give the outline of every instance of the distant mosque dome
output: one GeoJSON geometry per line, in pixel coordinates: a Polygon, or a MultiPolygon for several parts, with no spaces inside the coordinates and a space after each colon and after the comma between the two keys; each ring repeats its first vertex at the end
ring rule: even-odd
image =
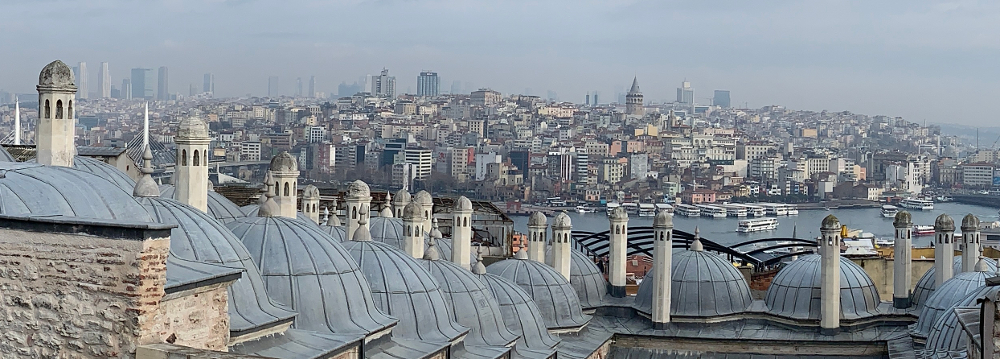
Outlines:
{"type": "MultiPolygon", "coordinates": [[[[935,291],[936,285],[936,268],[931,266],[918,281],[911,296],[912,307],[918,310],[922,310],[923,305],[935,291]]],[[[993,273],[997,272],[997,263],[995,259],[989,258],[983,258],[987,266],[987,272],[993,273]]],[[[956,256],[953,260],[953,269],[954,273],[962,273],[962,256],[956,256]]]]}
{"type": "MultiPolygon", "coordinates": [[[[246,217],[242,210],[231,201],[220,193],[213,191],[208,191],[207,208],[210,215],[224,224],[229,223],[237,219],[246,217]]],[[[167,198],[176,199],[176,188],[172,185],[159,185],[160,197],[167,198]]]]}
{"type": "MultiPolygon", "coordinates": [[[[607,293],[608,283],[594,261],[581,251],[571,248],[570,283],[579,298],[582,308],[585,310],[593,309],[602,306],[605,295],[607,293]]],[[[551,265],[553,252],[551,246],[546,246],[546,262],[551,265]]]]}
{"type": "MultiPolygon", "coordinates": [[[[765,301],[769,313],[783,317],[806,320],[820,320],[821,302],[820,296],[821,280],[821,256],[817,254],[810,254],[793,261],[778,272],[767,291],[765,301]]],[[[841,319],[850,320],[865,318],[878,314],[877,307],[880,302],[878,292],[871,279],[862,268],[847,258],[840,257],[840,280],[841,319]]]]}
{"type": "MultiPolygon", "coordinates": [[[[687,250],[673,254],[671,263],[670,314],[675,316],[690,317],[712,317],[729,315],[746,311],[752,301],[751,292],[742,274],[729,262],[717,255],[705,251],[687,250]],[[706,301],[705,298],[714,298],[706,301]]],[[[652,314],[653,286],[656,278],[653,271],[649,271],[639,285],[634,306],[639,311],[646,314],[652,314]]]]}
{"type": "Polygon", "coordinates": [[[591,317],[583,313],[579,298],[573,288],[564,276],[546,264],[531,260],[515,258],[496,262],[487,267],[488,272],[504,278],[519,286],[528,293],[538,307],[547,326],[551,330],[578,330],[587,325],[591,317]]]}
{"type": "Polygon", "coordinates": [[[954,277],[944,282],[937,290],[932,293],[922,305],[917,322],[913,328],[912,335],[919,337],[927,337],[931,328],[943,314],[951,309],[971,292],[975,292],[986,284],[986,279],[995,275],[995,272],[985,272],[985,263],[983,266],[984,271],[964,272],[956,274],[954,277]]]}
{"type": "Polygon", "coordinates": [[[144,222],[152,222],[151,217],[132,196],[132,189],[125,191],[114,183],[96,175],[87,172],[65,167],[43,165],[30,163],[0,162],[0,213],[11,215],[62,215],[87,218],[144,222]]]}

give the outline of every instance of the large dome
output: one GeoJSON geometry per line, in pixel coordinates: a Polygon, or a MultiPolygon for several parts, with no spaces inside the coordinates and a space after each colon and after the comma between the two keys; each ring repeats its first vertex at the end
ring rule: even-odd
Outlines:
{"type": "MultiPolygon", "coordinates": [[[[244,214],[245,217],[257,217],[258,215],[259,204],[252,204],[240,207],[240,211],[244,214]]],[[[313,220],[303,213],[299,211],[300,212],[296,212],[296,219],[301,220],[306,223],[311,223],[314,225],[318,226],[318,224],[312,221],[313,220]]]]}
{"type": "Polygon", "coordinates": [[[280,217],[246,217],[231,222],[227,226],[246,246],[253,260],[260,270],[270,297],[276,301],[300,313],[295,322],[297,328],[337,333],[368,334],[380,331],[394,324],[396,320],[385,315],[376,308],[367,282],[351,256],[338,242],[319,229],[295,219],[280,217]]]}
{"type": "Polygon", "coordinates": [[[372,240],[389,244],[397,248],[403,248],[403,228],[402,219],[398,218],[374,217],[369,219],[369,232],[370,230],[372,240]]]}
{"type": "Polygon", "coordinates": [[[62,215],[88,218],[145,222],[152,222],[151,217],[131,195],[132,189],[126,191],[107,180],[90,173],[69,168],[26,163],[0,162],[0,213],[11,215],[62,215]]]}
{"type": "MultiPolygon", "coordinates": [[[[224,224],[231,222],[237,219],[246,217],[239,207],[223,195],[214,191],[208,191],[207,208],[210,215],[224,224]]],[[[159,185],[160,197],[167,198],[176,199],[176,188],[172,185],[159,185]]]]}
{"type": "MultiPolygon", "coordinates": [[[[136,183],[125,173],[114,166],[94,158],[79,156],[74,156],[72,168],[85,172],[90,173],[111,182],[115,185],[128,193],[132,193],[136,183]]],[[[37,159],[30,159],[24,163],[37,163],[37,159]]]]}
{"type": "Polygon", "coordinates": [[[503,278],[493,274],[485,273],[476,276],[485,284],[497,301],[504,319],[504,324],[514,333],[521,336],[518,340],[518,346],[524,345],[529,349],[543,350],[554,348],[560,340],[549,332],[540,311],[528,293],[515,284],[503,278]]]}
{"type": "Polygon", "coordinates": [[[992,277],[995,273],[975,271],[977,272],[966,272],[960,273],[943,283],[940,288],[932,293],[922,305],[922,308],[919,313],[918,320],[913,330],[913,334],[918,337],[926,337],[928,334],[932,325],[947,311],[964,298],[970,293],[975,291],[984,286],[988,277],[992,277]]]}
{"type": "Polygon", "coordinates": [[[967,342],[966,335],[959,322],[956,310],[962,310],[966,308],[973,310],[977,313],[981,313],[981,306],[980,301],[988,297],[995,298],[998,292],[1000,292],[1000,286],[984,286],[968,294],[951,308],[943,313],[939,319],[931,326],[926,340],[925,349],[928,354],[955,351],[960,351],[964,352],[967,346],[967,342]]]}
{"type": "MultiPolygon", "coordinates": [[[[821,272],[821,255],[811,254],[792,262],[778,272],[767,291],[765,302],[769,313],[779,316],[795,319],[820,320],[821,302],[820,296],[821,272]]],[[[846,258],[840,257],[840,286],[841,318],[848,320],[870,317],[877,314],[876,308],[880,301],[877,289],[870,278],[861,267],[846,258]]]]}
{"type": "Polygon", "coordinates": [[[323,231],[329,235],[338,242],[342,242],[346,240],[346,230],[344,226],[340,225],[334,225],[324,224],[320,226],[323,231]]]}
{"type": "MultiPolygon", "coordinates": [[[[936,284],[936,268],[931,266],[918,281],[911,296],[912,305],[916,309],[921,310],[923,305],[935,290],[936,284]]],[[[995,259],[989,258],[984,258],[988,268],[986,272],[993,273],[997,272],[997,263],[995,259]]],[[[954,273],[961,273],[962,267],[962,256],[954,257],[953,268],[954,273]]]]}
{"type": "Polygon", "coordinates": [[[577,294],[565,277],[546,264],[531,260],[523,259],[507,259],[493,264],[487,267],[488,272],[504,278],[519,286],[528,293],[538,307],[547,326],[551,330],[575,330],[584,326],[589,322],[590,316],[584,314],[577,294]]]}
{"type": "MultiPolygon", "coordinates": [[[[707,252],[689,250],[673,254],[671,269],[670,313],[675,316],[696,317],[707,317],[722,316],[742,312],[748,308],[752,301],[750,290],[743,276],[733,265],[717,255],[707,252]],[[705,298],[714,298],[706,301],[705,298]]],[[[649,271],[639,286],[634,306],[638,311],[648,314],[652,313],[653,285],[656,279],[653,271],[649,271]]]]}
{"type": "MultiPolygon", "coordinates": [[[[582,252],[572,248],[571,253],[570,278],[570,283],[579,298],[582,308],[586,310],[596,308],[603,305],[603,300],[607,291],[608,282],[605,279],[603,274],[594,262],[582,252]]],[[[552,246],[547,246],[546,253],[546,261],[550,266],[552,262],[552,246]]]]}

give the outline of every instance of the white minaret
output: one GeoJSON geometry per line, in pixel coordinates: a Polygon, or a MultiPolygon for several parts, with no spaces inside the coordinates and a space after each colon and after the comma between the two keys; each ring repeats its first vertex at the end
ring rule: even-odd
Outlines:
{"type": "Polygon", "coordinates": [[[670,321],[671,282],[672,278],[671,270],[672,262],[672,233],[673,229],[672,216],[665,211],[660,211],[655,218],[653,223],[654,233],[653,259],[654,263],[652,270],[654,280],[653,284],[652,319],[655,329],[663,329],[670,321]]]}
{"type": "Polygon", "coordinates": [[[894,250],[894,261],[893,265],[894,269],[893,282],[893,305],[897,308],[907,308],[911,306],[910,293],[910,285],[912,281],[912,230],[911,215],[906,211],[900,211],[895,217],[893,225],[895,229],[894,250]]]}
{"type": "Polygon", "coordinates": [[[552,228],[552,253],[553,251],[552,267],[569,281],[571,272],[571,256],[572,244],[571,239],[572,225],[570,217],[565,212],[561,212],[555,217],[552,228]]]}
{"type": "Polygon", "coordinates": [[[391,204],[392,198],[391,194],[388,192],[386,192],[385,200],[382,204],[382,208],[379,213],[379,217],[389,218],[393,218],[394,215],[391,204]]]}
{"type": "Polygon", "coordinates": [[[976,271],[975,267],[979,260],[981,252],[980,231],[980,220],[975,216],[971,214],[967,214],[963,219],[961,227],[963,237],[962,238],[963,247],[962,258],[962,272],[971,272],[976,271]]]}
{"type": "Polygon", "coordinates": [[[44,165],[72,167],[74,158],[76,154],[75,139],[75,125],[74,102],[76,95],[77,87],[74,83],[74,76],[70,68],[61,61],[57,60],[44,67],[39,76],[39,82],[36,87],[39,98],[39,117],[36,129],[36,153],[37,162],[44,165]]]}
{"type": "Polygon", "coordinates": [[[940,287],[946,281],[953,277],[954,245],[954,234],[955,228],[953,219],[946,214],[941,214],[936,218],[934,226],[935,232],[935,238],[934,242],[935,250],[935,289],[940,287]]]}
{"type": "Polygon", "coordinates": [[[15,109],[14,132],[14,145],[21,145],[21,131],[20,118],[19,101],[17,98],[15,101],[15,109]]]}
{"type": "Polygon", "coordinates": [[[394,213],[394,218],[402,218],[403,209],[411,202],[411,194],[404,189],[400,189],[396,194],[391,201],[394,213]]]}
{"type": "Polygon", "coordinates": [[[297,180],[299,173],[298,168],[297,159],[286,151],[283,151],[271,159],[270,165],[270,169],[275,180],[275,197],[280,209],[280,216],[290,218],[297,218],[297,203],[298,197],[297,184],[297,180]]]}
{"type": "Polygon", "coordinates": [[[318,188],[313,185],[307,185],[303,190],[302,196],[303,200],[302,208],[302,212],[314,222],[318,224],[320,223],[320,214],[319,210],[320,194],[318,188]]]}
{"type": "Polygon", "coordinates": [[[547,242],[547,236],[548,226],[546,216],[540,212],[534,212],[529,218],[527,226],[528,226],[528,259],[542,263],[545,263],[545,257],[547,242]]]}
{"type": "Polygon", "coordinates": [[[208,165],[208,147],[210,140],[207,125],[200,119],[194,116],[183,119],[180,123],[174,140],[177,146],[175,170],[176,182],[176,199],[202,211],[207,212],[209,170],[208,165]]]}
{"type": "Polygon", "coordinates": [[[453,214],[452,237],[452,256],[451,261],[463,268],[470,269],[471,263],[472,217],[473,209],[471,201],[466,196],[460,196],[456,202],[453,214]]]}
{"type": "Polygon", "coordinates": [[[372,198],[370,194],[370,188],[364,181],[356,180],[349,185],[345,196],[346,238],[354,238],[354,233],[361,225],[361,221],[362,217],[367,228],[368,218],[370,215],[370,203],[372,198]]]}
{"type": "Polygon", "coordinates": [[[432,226],[433,210],[433,199],[429,192],[421,189],[414,197],[413,201],[420,205],[423,209],[422,215],[423,223],[421,227],[423,231],[428,232],[432,226]]]}
{"type": "Polygon", "coordinates": [[[423,207],[415,202],[412,202],[404,208],[402,220],[403,224],[403,236],[404,252],[416,259],[423,258],[424,254],[424,235],[425,230],[422,228],[423,224],[423,207]]]}
{"type": "Polygon", "coordinates": [[[621,207],[616,207],[609,216],[609,221],[610,225],[609,232],[610,241],[609,246],[609,271],[610,293],[613,297],[624,297],[626,294],[625,289],[626,283],[627,237],[629,217],[626,211],[621,207]]]}
{"type": "Polygon", "coordinates": [[[821,235],[820,243],[821,267],[821,304],[820,323],[821,331],[825,334],[832,334],[838,331],[840,323],[840,247],[841,241],[840,232],[841,226],[839,221],[834,215],[829,215],[824,218],[820,229],[821,235]]]}

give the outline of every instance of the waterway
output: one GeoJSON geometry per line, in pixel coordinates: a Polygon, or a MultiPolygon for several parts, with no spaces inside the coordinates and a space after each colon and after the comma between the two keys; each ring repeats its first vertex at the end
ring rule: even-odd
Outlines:
{"type": "MultiPolygon", "coordinates": [[[[719,218],[674,216],[675,229],[691,232],[698,228],[702,237],[724,245],[730,245],[754,239],[773,238],[792,238],[793,230],[798,238],[815,238],[819,236],[819,226],[825,216],[832,214],[851,230],[859,229],[871,233],[880,238],[892,238],[894,231],[891,218],[882,217],[880,208],[855,208],[857,209],[800,210],[799,215],[777,217],[779,225],[777,230],[751,233],[736,233],[737,224],[740,218],[731,217],[719,218]]],[[[935,218],[942,213],[947,213],[955,220],[956,228],[960,226],[961,220],[966,214],[971,213],[979,217],[982,222],[991,222],[1000,220],[996,208],[950,202],[945,203],[935,203],[933,210],[910,210],[914,224],[925,225],[933,225],[935,218]]],[[[593,232],[607,231],[610,225],[603,209],[595,213],[580,214],[575,212],[568,212],[575,230],[593,232]]],[[[630,215],[629,227],[651,226],[653,218],[630,215]]],[[[512,216],[515,231],[527,233],[527,216],[512,216]]],[[[914,246],[928,246],[933,236],[920,236],[914,238],[914,246]]],[[[552,218],[548,218],[551,225],[552,218]]]]}

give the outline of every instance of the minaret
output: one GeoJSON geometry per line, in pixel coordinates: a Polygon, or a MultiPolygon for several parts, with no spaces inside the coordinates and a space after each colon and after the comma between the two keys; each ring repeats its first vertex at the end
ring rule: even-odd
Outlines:
{"type": "Polygon", "coordinates": [[[280,216],[290,218],[297,218],[297,202],[298,196],[297,183],[297,179],[299,175],[297,159],[286,151],[283,151],[271,159],[270,168],[275,180],[275,197],[280,209],[280,216]]]}
{"type": "Polygon", "coordinates": [[[621,207],[616,207],[609,216],[609,221],[610,225],[609,232],[610,241],[609,246],[609,270],[610,294],[614,297],[625,297],[626,277],[627,243],[628,222],[629,220],[627,212],[621,207]]]}
{"type": "Polygon", "coordinates": [[[392,197],[390,193],[386,192],[385,200],[383,201],[381,209],[379,213],[379,217],[389,218],[393,218],[394,215],[391,204],[392,202],[392,197]]]}
{"type": "Polygon", "coordinates": [[[968,272],[975,271],[976,264],[980,256],[981,251],[980,232],[980,220],[975,216],[971,214],[967,214],[963,219],[961,227],[963,237],[962,238],[963,247],[962,258],[962,272],[968,272]]]}
{"type": "Polygon", "coordinates": [[[821,235],[820,251],[821,259],[821,300],[820,327],[823,334],[832,335],[839,331],[840,321],[840,293],[841,289],[840,276],[840,249],[841,241],[840,232],[841,226],[839,221],[834,215],[829,215],[824,218],[820,229],[821,235]]]}
{"type": "Polygon", "coordinates": [[[672,252],[672,233],[673,229],[672,216],[665,211],[660,211],[654,219],[653,225],[654,233],[653,259],[654,263],[652,270],[654,279],[653,286],[652,319],[655,329],[663,329],[670,321],[671,280],[672,252]]]}
{"type": "Polygon", "coordinates": [[[561,212],[555,217],[552,228],[552,250],[553,254],[552,267],[558,272],[564,276],[567,281],[570,281],[571,259],[571,251],[572,247],[571,239],[572,225],[570,217],[565,212],[561,212]]]}
{"type": "Polygon", "coordinates": [[[391,201],[394,213],[394,218],[402,218],[403,209],[411,202],[411,194],[404,189],[402,189],[396,193],[395,197],[391,201]]]}
{"type": "Polygon", "coordinates": [[[472,217],[473,209],[471,201],[466,196],[460,196],[456,202],[453,213],[452,236],[452,256],[451,261],[463,268],[471,269],[471,251],[472,229],[472,217]]]}
{"type": "Polygon", "coordinates": [[[15,99],[15,109],[14,132],[14,145],[21,145],[21,128],[20,119],[19,100],[15,99]]]}
{"type": "Polygon", "coordinates": [[[36,87],[39,97],[38,123],[35,130],[36,134],[36,157],[39,164],[54,166],[72,167],[74,158],[76,154],[75,139],[75,124],[74,103],[77,89],[71,69],[61,61],[57,60],[44,67],[39,76],[39,82],[36,87]]]}
{"type": "Polygon", "coordinates": [[[893,285],[893,304],[895,308],[907,308],[911,306],[910,293],[910,285],[912,281],[912,230],[911,215],[906,211],[901,211],[896,214],[893,225],[895,229],[893,268],[894,266],[893,285]]]}
{"type": "Polygon", "coordinates": [[[424,245],[423,212],[424,208],[415,202],[412,202],[404,208],[402,220],[403,224],[403,241],[404,246],[403,250],[409,255],[414,258],[423,258],[424,252],[424,245]]]}
{"type": "Polygon", "coordinates": [[[207,125],[197,117],[189,117],[182,120],[178,127],[177,134],[174,139],[177,146],[175,170],[177,200],[207,213],[208,185],[208,147],[210,140],[207,125]]]}
{"type": "Polygon", "coordinates": [[[413,201],[420,205],[423,209],[423,213],[422,217],[423,221],[421,228],[426,232],[430,230],[432,224],[433,212],[433,199],[429,192],[421,189],[414,197],[413,201]]]}
{"type": "Polygon", "coordinates": [[[534,212],[529,218],[527,226],[528,226],[528,259],[536,261],[541,263],[545,263],[545,255],[547,243],[547,236],[548,226],[546,216],[540,212],[534,212]]]}
{"type": "Polygon", "coordinates": [[[313,185],[307,185],[303,190],[302,196],[303,200],[302,208],[302,212],[313,221],[318,224],[320,223],[319,209],[320,193],[317,187],[313,185]]]}
{"type": "Polygon", "coordinates": [[[345,197],[346,206],[345,210],[346,224],[345,232],[347,238],[354,238],[354,232],[358,229],[361,224],[361,219],[363,219],[366,226],[370,215],[370,203],[372,198],[370,194],[370,188],[364,181],[356,180],[349,185],[345,197]]]}
{"type": "Polygon", "coordinates": [[[626,96],[626,114],[642,117],[644,115],[643,96],[639,88],[637,81],[637,77],[634,77],[633,82],[629,91],[626,96]]]}
{"type": "Polygon", "coordinates": [[[935,232],[934,246],[935,248],[935,289],[940,287],[946,281],[953,277],[954,243],[954,234],[955,228],[953,219],[946,214],[941,214],[936,218],[934,226],[935,232]]]}

